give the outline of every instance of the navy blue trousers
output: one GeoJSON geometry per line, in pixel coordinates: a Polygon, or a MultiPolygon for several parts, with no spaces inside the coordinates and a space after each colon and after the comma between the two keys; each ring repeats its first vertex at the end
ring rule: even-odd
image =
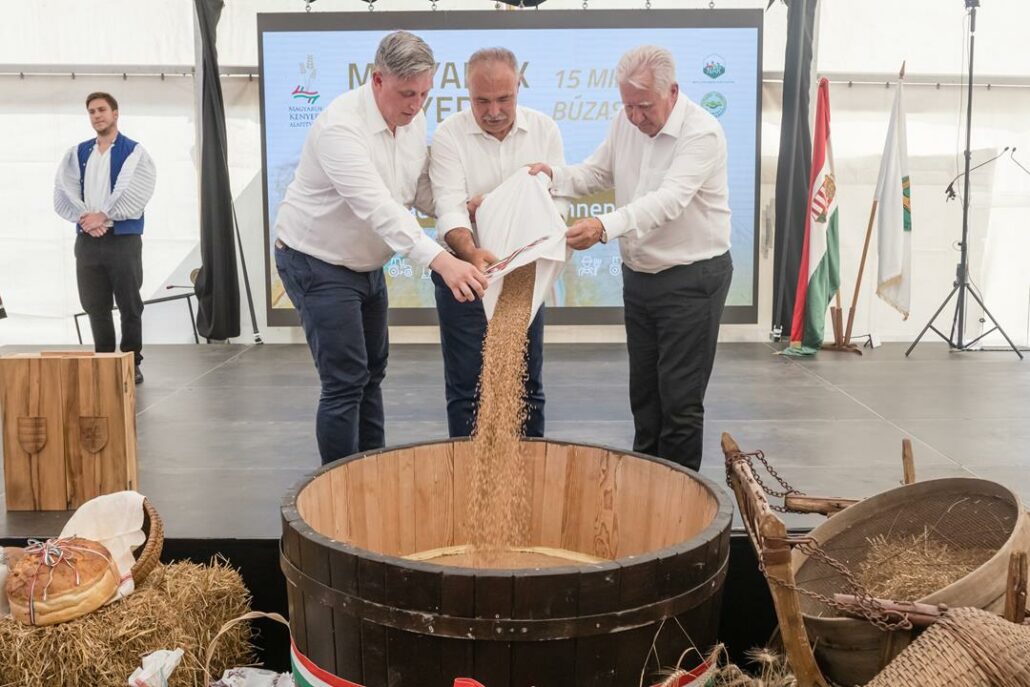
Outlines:
{"type": "MultiPolygon", "coordinates": [[[[474,427],[478,400],[478,384],[482,366],[482,349],[488,325],[482,301],[458,302],[440,276],[434,272],[431,277],[434,283],[444,365],[449,437],[470,436],[474,427]]],[[[544,311],[542,306],[529,328],[527,375],[525,394],[529,406],[524,435],[532,437],[543,437],[545,428],[544,415],[545,399],[542,380],[544,311]]]]}
{"type": "Polygon", "coordinates": [[[322,261],[277,242],[275,257],[277,268],[287,294],[298,312],[321,382],[321,392],[316,419],[316,437],[323,464],[355,453],[385,446],[384,415],[381,383],[385,375],[388,355],[388,295],[382,270],[358,272],[322,261]]]}

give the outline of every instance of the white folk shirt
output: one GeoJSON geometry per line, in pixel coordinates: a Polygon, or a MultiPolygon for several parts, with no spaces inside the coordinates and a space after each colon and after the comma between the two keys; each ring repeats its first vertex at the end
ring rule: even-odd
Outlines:
{"type": "Polygon", "coordinates": [[[115,221],[137,219],[143,215],[145,206],[153,195],[156,183],[156,166],[142,144],[137,144],[131,154],[125,159],[113,189],[111,185],[111,150],[118,142],[117,137],[104,153],[100,153],[99,144],[94,147],[88,159],[82,183],[82,197],[80,197],[79,180],[78,146],[72,146],[61,160],[55,179],[54,204],[56,212],[69,222],[77,223],[82,214],[88,212],[102,212],[108,216],[107,226],[112,226],[115,221]]]}
{"type": "MultiPolygon", "coordinates": [[[[502,141],[480,129],[471,110],[465,110],[452,115],[439,125],[434,135],[431,152],[430,175],[436,210],[438,236],[442,243],[445,234],[456,227],[474,229],[467,211],[466,202],[476,196],[491,192],[521,167],[536,162],[546,162],[551,165],[564,165],[564,155],[560,131],[554,120],[541,112],[517,106],[514,125],[502,141]]],[[[568,201],[558,200],[557,205],[562,214],[567,207],[568,201]]]]}
{"type": "Polygon", "coordinates": [[[110,173],[111,169],[111,146],[101,153],[99,143],[93,149],[87,160],[83,182],[84,203],[88,212],[94,212],[102,210],[106,205],[111,193],[110,173]]]}
{"type": "Polygon", "coordinates": [[[423,174],[427,166],[426,121],[421,111],[408,126],[398,126],[392,134],[374,99],[370,83],[337,97],[311,126],[292,180],[280,206],[275,226],[278,238],[290,247],[329,263],[366,273],[381,268],[397,253],[427,265],[443,250],[425,234],[409,208],[416,204],[422,209],[431,209],[428,183],[423,174]]]}
{"type": "Polygon", "coordinates": [[[688,264],[722,255],[730,249],[731,227],[728,194],[726,142],[721,126],[712,115],[680,93],[665,125],[657,135],[650,137],[640,131],[621,113],[613,123],[606,140],[583,164],[554,169],[553,187],[563,195],[581,196],[614,187],[617,210],[598,216],[610,240],[621,237],[620,248],[623,262],[634,271],[656,273],[677,265],[688,264]]]}

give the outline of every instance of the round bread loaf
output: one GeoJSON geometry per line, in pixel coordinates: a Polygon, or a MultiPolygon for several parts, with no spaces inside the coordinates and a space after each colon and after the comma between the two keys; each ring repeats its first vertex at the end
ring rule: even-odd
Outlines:
{"type": "Polygon", "coordinates": [[[24,555],[12,565],[5,586],[13,617],[19,622],[36,625],[50,625],[78,618],[95,610],[108,601],[117,590],[119,577],[107,549],[101,543],[81,538],[69,538],[49,541],[44,545],[29,546],[24,555]]]}

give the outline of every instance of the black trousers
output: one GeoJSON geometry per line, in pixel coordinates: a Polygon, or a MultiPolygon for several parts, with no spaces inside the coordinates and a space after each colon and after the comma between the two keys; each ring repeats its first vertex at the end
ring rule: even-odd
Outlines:
{"type": "Polygon", "coordinates": [[[111,309],[117,304],[121,322],[121,352],[133,352],[137,366],[141,362],[143,301],[140,294],[143,279],[141,235],[115,235],[110,231],[97,239],[81,232],[77,237],[75,247],[77,282],[80,302],[89,319],[96,352],[115,352],[115,331],[111,309]]]}
{"type": "Polygon", "coordinates": [[[720,321],[732,276],[732,261],[729,252],[708,260],[674,267],[655,274],[635,272],[624,266],[624,311],[630,371],[630,398],[635,427],[634,450],[667,459],[697,470],[701,465],[704,418],[704,396],[714,363],[720,321]]]}

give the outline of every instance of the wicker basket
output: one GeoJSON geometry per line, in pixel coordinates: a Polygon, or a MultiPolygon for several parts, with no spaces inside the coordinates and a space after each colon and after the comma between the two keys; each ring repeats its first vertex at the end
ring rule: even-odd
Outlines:
{"type": "MultiPolygon", "coordinates": [[[[1030,521],[1017,495],[1006,487],[986,480],[967,478],[947,478],[921,482],[886,491],[864,500],[831,517],[808,534],[822,551],[854,572],[868,554],[870,539],[882,535],[904,536],[930,531],[956,549],[979,548],[997,551],[985,563],[957,581],[925,597],[911,601],[955,607],[966,606],[1001,614],[1005,604],[1005,589],[1010,556],[1014,553],[1030,551],[1030,521]]],[[[835,682],[845,685],[866,684],[916,637],[915,631],[884,632],[866,621],[840,616],[811,597],[801,596],[800,603],[807,631],[825,675],[835,682]]],[[[816,557],[811,557],[795,549],[792,560],[798,586],[829,596],[846,588],[840,573],[816,557]]]]}
{"type": "Polygon", "coordinates": [[[144,499],[143,503],[144,513],[143,529],[147,536],[143,545],[138,551],[137,559],[131,571],[134,582],[137,587],[141,584],[159,563],[164,541],[164,531],[163,522],[158,512],[149,499],[144,499]]]}
{"type": "Polygon", "coordinates": [[[1026,659],[1030,649],[1030,626],[1015,624],[986,611],[972,608],[956,608],[948,611],[944,618],[932,626],[909,646],[865,687],[982,687],[998,685],[1009,687],[1030,687],[1030,664],[1026,659]]]}

